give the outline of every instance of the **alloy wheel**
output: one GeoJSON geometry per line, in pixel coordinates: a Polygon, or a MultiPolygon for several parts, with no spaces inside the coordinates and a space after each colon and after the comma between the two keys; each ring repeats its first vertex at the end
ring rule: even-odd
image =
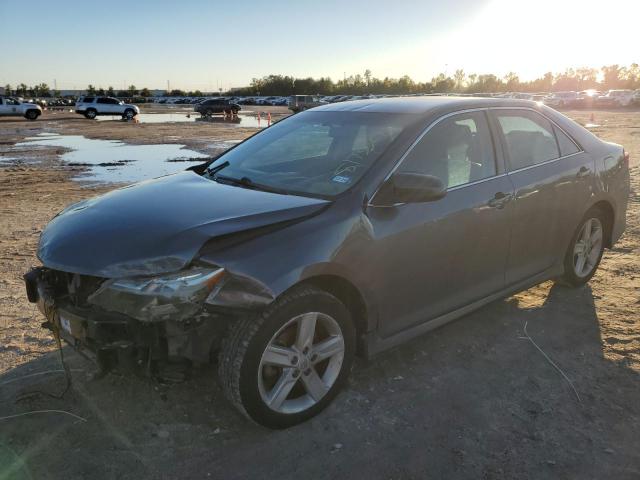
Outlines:
{"type": "Polygon", "coordinates": [[[263,402],[271,409],[280,413],[290,414],[304,411],[315,405],[328,393],[340,374],[345,354],[345,344],[341,329],[337,321],[329,315],[318,312],[309,312],[292,318],[279,329],[269,342],[262,355],[258,371],[258,389],[263,402]]]}
{"type": "Polygon", "coordinates": [[[584,224],[575,243],[573,253],[573,264],[575,274],[579,277],[585,277],[589,275],[597,265],[603,246],[603,229],[601,221],[597,218],[588,218],[584,224]]]}

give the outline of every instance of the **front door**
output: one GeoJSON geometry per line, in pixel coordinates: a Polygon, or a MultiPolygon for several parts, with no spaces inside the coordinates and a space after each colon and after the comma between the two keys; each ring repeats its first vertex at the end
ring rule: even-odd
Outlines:
{"type": "Polygon", "coordinates": [[[447,117],[435,124],[409,152],[398,167],[398,172],[414,172],[438,176],[447,186],[447,195],[440,200],[426,203],[413,203],[390,206],[368,206],[367,214],[371,222],[374,239],[369,257],[376,260],[367,266],[371,287],[379,296],[379,333],[385,337],[420,324],[467,305],[502,289],[505,283],[505,271],[509,240],[509,216],[513,191],[509,180],[498,163],[485,111],[476,111],[447,117]]]}
{"type": "Polygon", "coordinates": [[[0,115],[6,116],[17,115],[19,114],[18,110],[20,105],[18,101],[14,99],[10,98],[2,98],[0,101],[0,115]]]}

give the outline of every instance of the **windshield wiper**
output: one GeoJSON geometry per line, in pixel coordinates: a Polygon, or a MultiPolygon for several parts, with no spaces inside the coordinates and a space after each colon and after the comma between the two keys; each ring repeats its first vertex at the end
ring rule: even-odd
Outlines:
{"type": "Polygon", "coordinates": [[[280,194],[287,195],[289,194],[287,190],[274,187],[253,182],[249,177],[244,176],[239,179],[231,177],[219,175],[214,175],[212,178],[220,183],[226,183],[250,189],[263,191],[267,192],[280,194]]]}
{"type": "Polygon", "coordinates": [[[207,174],[212,175],[213,175],[224,168],[230,165],[228,161],[226,161],[215,167],[211,168],[207,168],[207,174]]]}

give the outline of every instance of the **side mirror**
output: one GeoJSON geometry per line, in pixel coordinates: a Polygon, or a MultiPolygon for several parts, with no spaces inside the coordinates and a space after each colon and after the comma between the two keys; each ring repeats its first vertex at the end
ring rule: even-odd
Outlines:
{"type": "Polygon", "coordinates": [[[396,173],[389,179],[392,189],[391,196],[394,203],[418,203],[435,201],[444,197],[447,192],[446,187],[442,181],[438,177],[416,173],[396,173]]]}

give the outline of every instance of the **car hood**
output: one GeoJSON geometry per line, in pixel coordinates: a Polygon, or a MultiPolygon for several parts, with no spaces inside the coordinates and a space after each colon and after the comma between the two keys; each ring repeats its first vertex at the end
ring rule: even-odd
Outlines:
{"type": "Polygon", "coordinates": [[[41,234],[37,256],[45,267],[63,271],[108,278],[165,273],[183,268],[192,261],[204,243],[215,237],[302,218],[316,213],[330,203],[326,200],[271,193],[216,183],[191,171],[185,171],[115,190],[103,195],[71,205],[57,215],[46,227],[41,234]]]}

